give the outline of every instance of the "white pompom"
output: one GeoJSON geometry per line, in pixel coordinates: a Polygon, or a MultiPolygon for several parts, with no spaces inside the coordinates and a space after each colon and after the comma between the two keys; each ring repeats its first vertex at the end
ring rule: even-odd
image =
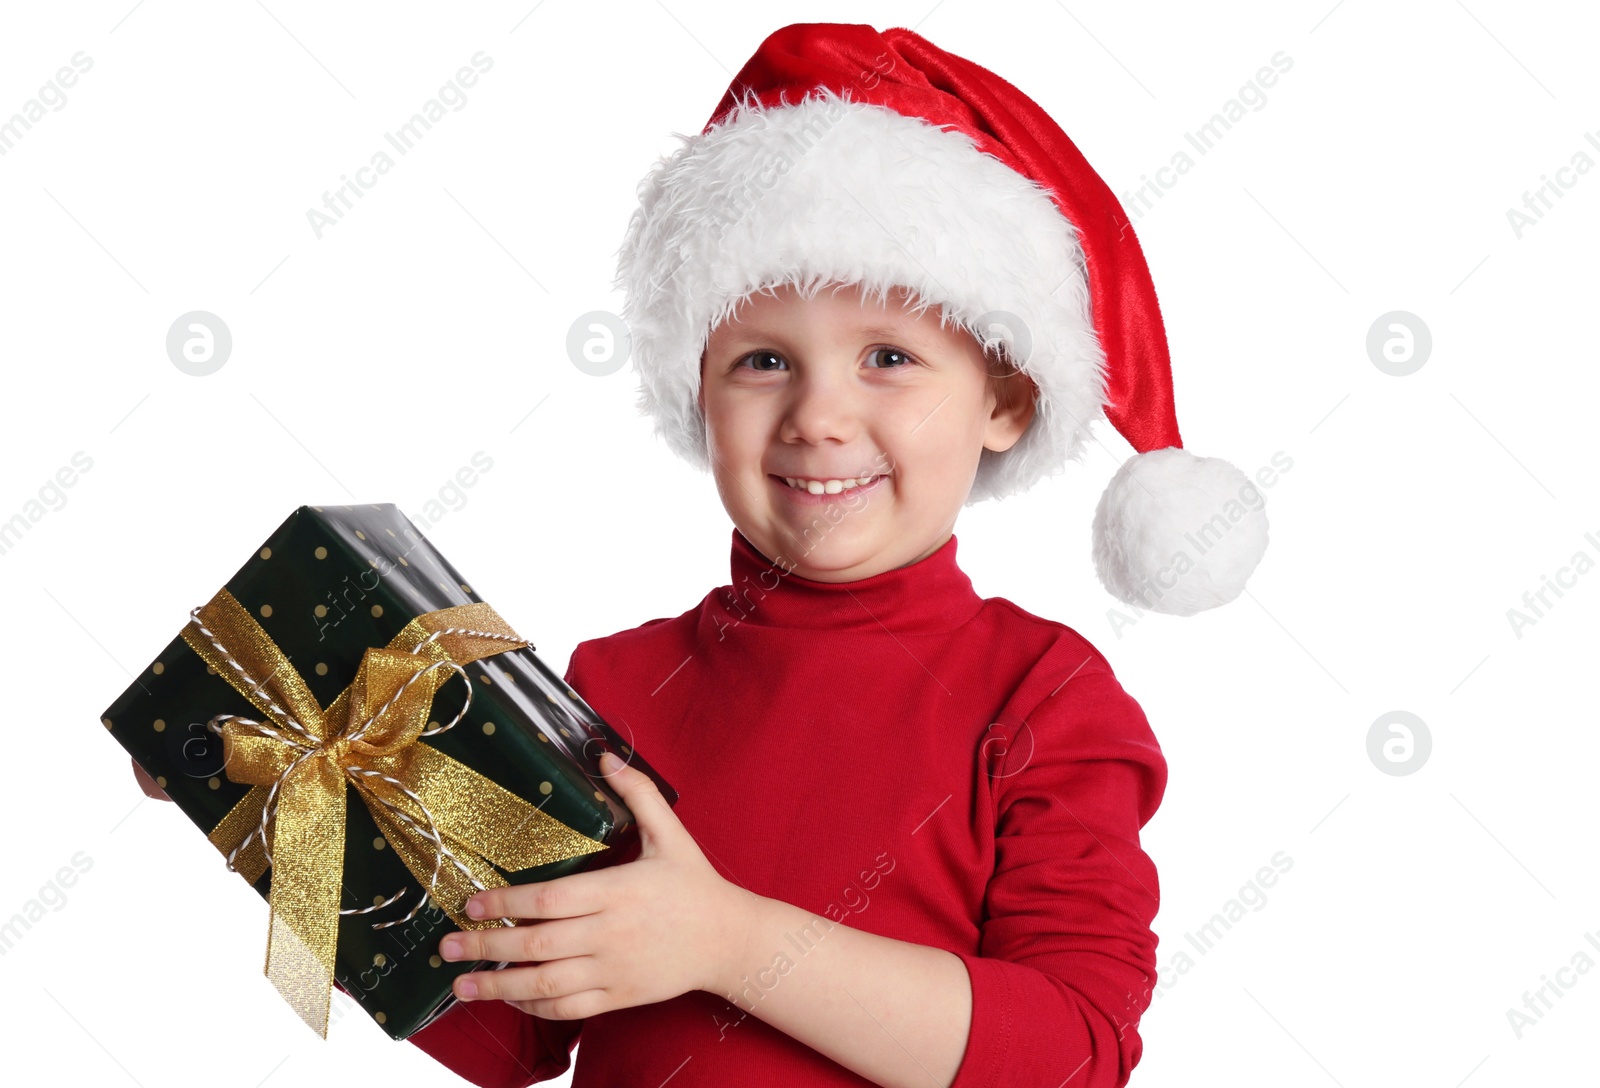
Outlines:
{"type": "Polygon", "coordinates": [[[1188,616],[1236,599],[1264,554],[1269,535],[1262,492],[1235,466],[1219,458],[1197,457],[1178,446],[1136,454],[1122,465],[1103,493],[1092,525],[1095,572],[1109,592],[1122,601],[1152,611],[1188,616]]]}

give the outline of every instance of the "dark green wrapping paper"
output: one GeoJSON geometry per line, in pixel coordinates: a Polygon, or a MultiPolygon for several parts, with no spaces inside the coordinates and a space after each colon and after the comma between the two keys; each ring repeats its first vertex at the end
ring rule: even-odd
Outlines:
{"type": "MultiPolygon", "coordinates": [[[[366,648],[384,646],[419,613],[481,601],[471,586],[393,504],[333,507],[301,506],[225,585],[271,636],[325,708],[352,682],[366,648]]],[[[573,829],[608,845],[606,851],[504,874],[511,884],[529,883],[623,862],[638,854],[633,817],[599,772],[598,757],[608,746],[652,778],[672,805],[679,796],[596,712],[534,653],[529,630],[504,617],[531,646],[504,652],[464,666],[474,685],[470,710],[454,728],[422,740],[516,793],[573,829]]],[[[365,805],[348,783],[343,909],[366,907],[405,888],[402,899],[377,911],[340,917],[335,979],[394,1039],[405,1039],[452,1006],[454,977],[497,964],[444,962],[436,956],[439,939],[458,927],[430,901],[409,922],[375,930],[371,923],[401,919],[415,906],[423,889],[383,839],[365,805]]],[[[171,642],[102,715],[109,732],[162,787],[188,818],[207,834],[250,789],[224,775],[222,738],[205,727],[215,715],[229,713],[259,719],[259,712],[194,653],[178,632],[188,620],[186,608],[171,642]]],[[[434,701],[432,720],[442,725],[460,712],[466,688],[458,676],[443,686],[434,701]]],[[[223,855],[206,842],[196,854],[223,865],[223,855]]],[[[270,893],[271,869],[253,886],[264,898],[270,893]]]]}

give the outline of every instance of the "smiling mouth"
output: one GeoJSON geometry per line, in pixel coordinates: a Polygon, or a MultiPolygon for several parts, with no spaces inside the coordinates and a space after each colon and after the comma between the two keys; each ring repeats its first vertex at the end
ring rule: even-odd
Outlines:
{"type": "Polygon", "coordinates": [[[831,495],[846,495],[857,491],[869,489],[885,477],[887,473],[880,473],[869,477],[865,477],[823,480],[793,477],[785,477],[773,474],[768,477],[782,484],[788,489],[806,495],[816,496],[831,495]]]}

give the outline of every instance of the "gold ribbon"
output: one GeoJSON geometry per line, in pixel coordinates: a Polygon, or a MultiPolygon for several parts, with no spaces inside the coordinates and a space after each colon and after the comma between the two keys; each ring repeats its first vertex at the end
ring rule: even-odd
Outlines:
{"type": "Polygon", "coordinates": [[[608,849],[420,739],[425,733],[435,692],[458,671],[472,687],[461,665],[527,645],[486,602],[452,607],[417,615],[385,648],[367,647],[355,678],[328,707],[322,708],[288,658],[226,587],[194,612],[182,635],[195,652],[268,718],[265,722],[219,714],[227,778],[253,786],[208,835],[236,871],[253,884],[271,867],[269,938],[264,973],[305,1022],[326,1039],[342,888],[347,781],[357,790],[386,839],[429,896],[463,929],[487,929],[507,923],[499,919],[472,920],[463,907],[475,890],[508,885],[494,866],[513,871],[608,849]]]}

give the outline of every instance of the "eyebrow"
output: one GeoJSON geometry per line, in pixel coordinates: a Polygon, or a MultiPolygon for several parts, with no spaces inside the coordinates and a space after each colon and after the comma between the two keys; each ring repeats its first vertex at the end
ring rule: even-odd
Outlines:
{"type": "MultiPolygon", "coordinates": [[[[879,323],[856,327],[853,331],[862,337],[905,345],[919,350],[933,348],[934,344],[922,329],[892,329],[879,323]]],[[[774,344],[787,347],[787,338],[784,334],[759,326],[749,327],[737,326],[727,328],[727,334],[731,343],[736,346],[751,344],[774,344]]]]}
{"type": "Polygon", "coordinates": [[[878,325],[869,325],[859,328],[860,332],[867,336],[891,341],[900,340],[907,342],[922,342],[925,336],[921,329],[893,330],[887,327],[878,325]]]}

